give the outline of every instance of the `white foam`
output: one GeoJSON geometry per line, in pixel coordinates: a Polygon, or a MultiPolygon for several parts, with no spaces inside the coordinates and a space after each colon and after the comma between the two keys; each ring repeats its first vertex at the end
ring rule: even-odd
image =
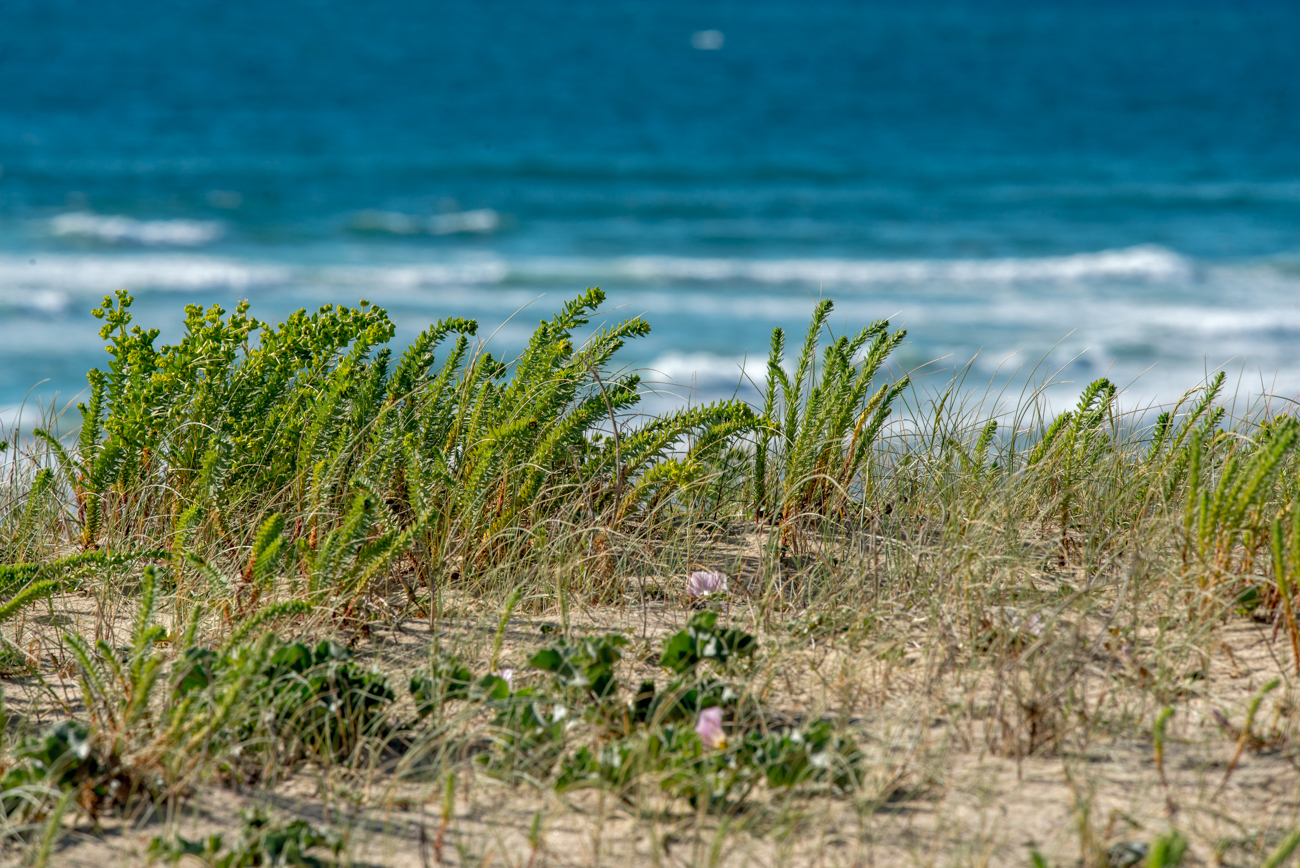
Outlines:
{"type": "Polygon", "coordinates": [[[658,257],[634,257],[611,261],[610,270],[619,275],[645,281],[667,279],[714,282],[743,280],[768,284],[795,283],[868,286],[874,284],[1072,282],[1108,279],[1156,281],[1162,282],[1187,279],[1194,273],[1191,264],[1178,254],[1155,245],[1054,257],[950,260],[886,260],[796,259],[771,260],[658,257]]]}
{"type": "Polygon", "coordinates": [[[725,37],[723,33],[717,30],[705,30],[693,33],[691,40],[692,47],[698,50],[703,50],[710,51],[722,49],[725,44],[725,37]]]}
{"type": "Polygon", "coordinates": [[[699,383],[709,385],[724,383],[734,384],[741,381],[745,375],[754,376],[757,370],[765,369],[766,363],[764,359],[758,359],[757,369],[753,358],[747,360],[742,356],[723,356],[702,352],[689,353],[679,352],[668,352],[658,357],[644,368],[643,379],[661,379],[674,384],[684,384],[699,383]]]}
{"type": "Polygon", "coordinates": [[[384,232],[401,235],[417,235],[486,234],[496,231],[501,225],[500,215],[492,209],[478,209],[442,214],[427,217],[400,213],[373,210],[360,212],[354,216],[351,224],[354,229],[365,231],[384,232]]]}
{"type": "Polygon", "coordinates": [[[218,221],[174,220],[154,220],[144,221],[125,216],[99,215],[87,212],[74,212],[56,216],[51,222],[51,230],[55,235],[88,237],[111,243],[129,242],[151,246],[199,246],[215,240],[224,235],[224,226],[218,221]]]}
{"type": "Polygon", "coordinates": [[[225,289],[244,290],[254,286],[281,283],[289,278],[290,270],[285,267],[245,262],[222,258],[179,254],[120,257],[59,255],[41,255],[35,258],[0,256],[0,292],[9,298],[32,299],[33,293],[42,291],[85,294],[110,292],[117,289],[177,289],[184,290],[225,289]]]}
{"type": "Polygon", "coordinates": [[[380,266],[338,266],[325,268],[320,273],[321,279],[328,283],[345,285],[376,286],[392,290],[411,290],[430,287],[459,286],[501,283],[509,276],[509,267],[503,260],[487,259],[479,261],[380,266]]]}
{"type": "Polygon", "coordinates": [[[16,306],[41,313],[52,315],[62,313],[70,307],[71,299],[66,293],[53,290],[36,290],[22,295],[12,300],[16,306]]]}
{"type": "MultiPolygon", "coordinates": [[[[1133,280],[1163,283],[1189,280],[1198,271],[1180,256],[1160,248],[1141,248],[1038,259],[952,260],[712,259],[677,257],[634,257],[618,258],[538,257],[511,259],[495,256],[382,264],[275,264],[252,260],[188,254],[39,254],[34,259],[0,255],[0,292],[10,296],[44,290],[61,293],[100,293],[118,288],[235,289],[284,284],[334,286],[396,291],[482,286],[556,284],[570,287],[625,283],[743,283],[804,285],[829,289],[896,285],[940,289],[956,285],[1002,285],[1012,288],[1040,283],[1069,284],[1088,281],[1133,280]]],[[[784,318],[805,312],[807,298],[778,295],[750,298],[740,311],[731,293],[684,293],[641,290],[639,303],[661,312],[784,318]]],[[[1050,319],[1059,324],[1059,310],[1045,304],[1014,311],[1013,320],[1050,319]]],[[[984,310],[997,303],[1023,308],[1020,297],[982,295],[978,301],[984,310]]],[[[1179,317],[1205,314],[1156,305],[1151,314],[1179,317]]],[[[54,309],[54,296],[29,300],[29,306],[54,309]]],[[[1273,314],[1257,311],[1227,318],[1266,320],[1273,314]]],[[[1274,274],[1270,282],[1292,288],[1297,281],[1274,274]]],[[[1217,268],[1206,271],[1219,282],[1228,278],[1217,268]]]]}

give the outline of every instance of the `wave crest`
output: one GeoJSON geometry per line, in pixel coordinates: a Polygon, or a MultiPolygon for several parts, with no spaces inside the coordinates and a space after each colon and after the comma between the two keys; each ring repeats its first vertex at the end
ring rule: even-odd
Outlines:
{"type": "Polygon", "coordinates": [[[773,260],[660,257],[632,257],[602,262],[597,260],[550,260],[524,264],[524,268],[552,278],[583,275],[598,275],[642,281],[675,280],[702,282],[745,281],[770,284],[797,283],[850,286],[868,286],[878,284],[1059,282],[1063,283],[1110,279],[1154,281],[1160,282],[1187,279],[1195,272],[1188,260],[1169,250],[1155,246],[1136,247],[1055,257],[948,260],[889,260],[793,259],[773,260]]]}
{"type": "Polygon", "coordinates": [[[0,290],[15,290],[22,292],[44,289],[85,293],[107,293],[120,288],[176,289],[185,290],[220,289],[244,290],[254,286],[286,282],[291,273],[286,267],[248,263],[207,256],[176,254],[159,254],[143,257],[134,257],[46,255],[34,260],[20,257],[0,257],[0,290]]]}
{"type": "Polygon", "coordinates": [[[87,212],[74,212],[57,216],[51,222],[51,231],[57,236],[79,236],[115,244],[134,243],[149,246],[200,246],[216,240],[224,234],[224,225],[217,221],[177,220],[140,220],[126,216],[98,215],[87,212]]]}

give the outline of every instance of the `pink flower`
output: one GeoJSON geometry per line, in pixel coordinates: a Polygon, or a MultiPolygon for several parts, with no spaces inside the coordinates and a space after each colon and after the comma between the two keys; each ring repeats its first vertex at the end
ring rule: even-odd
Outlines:
{"type": "Polygon", "coordinates": [[[688,582],[688,596],[692,599],[697,599],[714,594],[728,594],[728,584],[726,575],[720,572],[712,571],[696,571],[690,574],[688,582]]]}
{"type": "Polygon", "coordinates": [[[695,731],[700,737],[704,744],[712,748],[723,748],[726,744],[726,737],[722,727],[722,711],[720,707],[714,706],[703,710],[699,713],[695,727],[695,731]]]}
{"type": "Polygon", "coordinates": [[[511,668],[503,668],[497,672],[493,673],[505,681],[510,689],[513,690],[513,680],[516,672],[511,668]]]}

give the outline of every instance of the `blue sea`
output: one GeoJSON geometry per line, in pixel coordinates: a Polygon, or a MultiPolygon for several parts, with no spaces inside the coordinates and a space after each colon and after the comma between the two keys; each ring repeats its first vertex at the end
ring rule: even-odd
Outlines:
{"type": "Polygon", "coordinates": [[[89,367],[107,362],[90,310],[106,292],[129,288],[140,321],[176,338],[184,304],[252,302],[253,314],[277,321],[296,308],[369,299],[391,311],[403,341],[444,315],[478,317],[499,353],[520,346],[535,322],[590,284],[609,293],[604,320],[644,313],[655,330],[625,350],[625,364],[647,368],[674,400],[730,395],[758,370],[774,325],[800,332],[817,297],[835,298],[837,330],[885,317],[910,332],[894,366],[937,388],[963,364],[974,389],[1058,370],[1067,390],[1107,374],[1134,400],[1171,399],[1223,366],[1243,392],[1300,394],[1300,4],[1293,2],[674,2],[327,2],[11,0],[0,7],[0,418],[12,422],[20,404],[75,398],[89,367]]]}

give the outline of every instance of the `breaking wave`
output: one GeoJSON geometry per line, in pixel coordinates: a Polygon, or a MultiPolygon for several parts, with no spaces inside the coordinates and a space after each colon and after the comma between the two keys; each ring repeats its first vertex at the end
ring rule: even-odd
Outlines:
{"type": "Polygon", "coordinates": [[[848,288],[874,286],[1051,283],[1063,284],[1112,280],[1161,283],[1185,281],[1199,274],[1197,266],[1175,253],[1156,247],[1135,248],[1058,257],[976,260],[718,259],[657,256],[614,258],[552,257],[509,258],[493,255],[478,258],[355,265],[294,263],[192,254],[92,255],[65,253],[40,255],[37,259],[0,255],[0,291],[37,290],[98,293],[118,289],[244,289],[275,285],[354,287],[359,291],[381,290],[402,291],[461,286],[566,286],[681,283],[745,283],[775,286],[785,284],[848,288]]]}
{"type": "Polygon", "coordinates": [[[357,213],[351,220],[350,227],[356,231],[389,233],[399,235],[418,235],[489,234],[500,228],[502,221],[500,215],[492,209],[479,209],[429,216],[408,215],[403,213],[371,210],[357,213]]]}
{"type": "Polygon", "coordinates": [[[224,225],[217,221],[177,220],[140,220],[126,216],[98,215],[86,212],[74,212],[57,216],[50,223],[51,232],[59,236],[80,236],[114,244],[129,243],[150,246],[200,246],[216,240],[224,234],[224,225]]]}
{"type": "Polygon", "coordinates": [[[0,256],[0,293],[46,291],[91,294],[106,293],[119,289],[168,289],[191,290],[214,289],[243,290],[256,286],[285,282],[292,273],[288,267],[245,262],[231,259],[183,254],[122,257],[57,254],[36,258],[0,256]]]}
{"type": "Polygon", "coordinates": [[[1070,282],[1115,279],[1165,282],[1190,278],[1195,271],[1191,263],[1180,255],[1155,245],[1054,257],[949,260],[755,259],[694,258],[650,256],[603,260],[591,259],[538,259],[520,263],[522,273],[555,279],[580,276],[630,279],[638,281],[749,282],[769,284],[796,283],[848,286],[867,286],[877,284],[965,283],[1070,282]]]}

